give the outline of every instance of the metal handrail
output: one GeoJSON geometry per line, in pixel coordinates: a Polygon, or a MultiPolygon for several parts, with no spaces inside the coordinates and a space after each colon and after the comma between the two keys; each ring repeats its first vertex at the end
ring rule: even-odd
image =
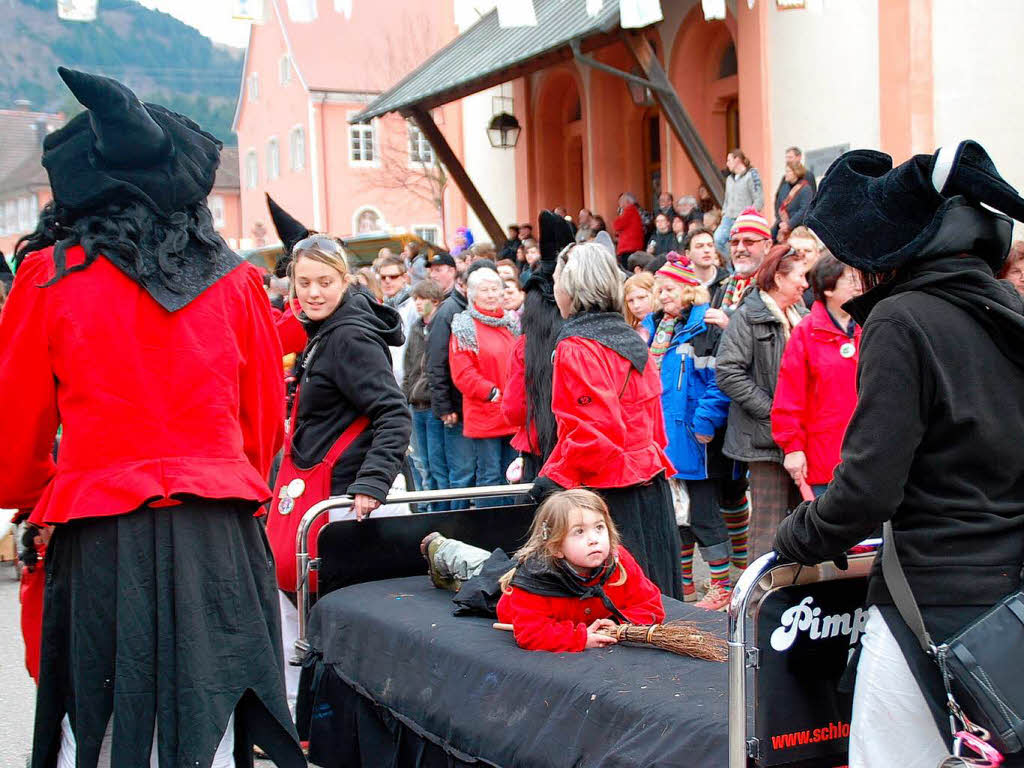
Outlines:
{"type": "MultiPolygon", "coordinates": [[[[316,568],[310,561],[308,550],[309,531],[314,522],[322,515],[338,509],[347,509],[353,506],[355,500],[348,495],[330,497],[315,504],[303,515],[296,533],[298,638],[295,643],[296,658],[303,657],[310,647],[306,640],[307,620],[309,608],[309,571],[316,568]]],[[[529,494],[533,484],[512,484],[512,485],[405,492],[392,492],[385,500],[383,504],[426,503],[529,494]]]]}
{"type": "MultiPolygon", "coordinates": [[[[760,582],[775,570],[795,566],[793,562],[779,562],[779,554],[773,551],[759,557],[743,572],[733,588],[728,611],[728,682],[729,692],[728,715],[728,768],[747,768],[748,763],[747,738],[747,642],[746,621],[753,597],[760,582]]],[[[867,539],[859,545],[877,549],[881,544],[881,539],[867,539]]]]}

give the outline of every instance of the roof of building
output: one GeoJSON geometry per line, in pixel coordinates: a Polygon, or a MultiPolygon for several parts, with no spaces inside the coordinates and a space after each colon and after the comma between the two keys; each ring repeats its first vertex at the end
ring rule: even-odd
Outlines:
{"type": "Polygon", "coordinates": [[[570,42],[609,33],[619,28],[619,2],[604,2],[600,11],[592,17],[586,10],[586,0],[533,0],[538,26],[500,27],[496,9],[487,14],[449,44],[433,55],[401,81],[382,94],[351,121],[359,122],[416,105],[429,109],[523,75],[571,56],[568,46],[570,42]]]}
{"type": "Polygon", "coordinates": [[[12,193],[30,191],[34,188],[48,186],[49,182],[47,174],[41,163],[41,152],[37,151],[24,156],[19,164],[0,180],[0,198],[12,193]]]}
{"type": "Polygon", "coordinates": [[[35,112],[24,110],[0,110],[0,150],[0,183],[17,168],[22,165],[28,155],[40,156],[42,139],[37,124],[43,127],[46,132],[51,131],[63,124],[64,117],[58,114],[35,112]]]}
{"type": "Polygon", "coordinates": [[[221,150],[220,163],[215,176],[214,189],[222,189],[240,190],[240,179],[239,150],[235,147],[226,147],[221,150]]]}

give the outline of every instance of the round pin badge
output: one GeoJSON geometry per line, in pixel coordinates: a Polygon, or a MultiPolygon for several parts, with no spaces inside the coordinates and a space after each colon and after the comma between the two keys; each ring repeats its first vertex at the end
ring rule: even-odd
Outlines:
{"type": "Polygon", "coordinates": [[[851,342],[845,342],[840,348],[840,355],[844,358],[848,359],[853,357],[856,351],[855,345],[851,342]]]}
{"type": "Polygon", "coordinates": [[[287,515],[291,512],[294,507],[294,500],[290,497],[286,496],[286,497],[280,500],[279,507],[279,512],[283,515],[287,515]]]}
{"type": "Polygon", "coordinates": [[[299,497],[304,493],[305,487],[305,483],[303,479],[299,478],[295,478],[289,482],[287,487],[289,496],[294,499],[299,497]]]}

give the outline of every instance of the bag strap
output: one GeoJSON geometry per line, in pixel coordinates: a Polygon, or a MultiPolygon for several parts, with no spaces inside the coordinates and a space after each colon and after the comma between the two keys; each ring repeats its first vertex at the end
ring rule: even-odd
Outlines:
{"type": "Polygon", "coordinates": [[[882,573],[893,601],[900,614],[913,633],[926,654],[932,655],[933,643],[924,623],[920,610],[901,565],[895,548],[894,533],[891,521],[885,521],[883,528],[882,573]]]}

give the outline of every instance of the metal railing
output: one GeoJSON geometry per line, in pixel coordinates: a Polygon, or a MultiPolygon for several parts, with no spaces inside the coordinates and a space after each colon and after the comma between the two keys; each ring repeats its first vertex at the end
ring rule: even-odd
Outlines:
{"type": "MultiPolygon", "coordinates": [[[[747,630],[748,614],[754,602],[773,590],[799,583],[805,583],[842,578],[866,577],[873,557],[850,555],[849,571],[841,571],[833,563],[824,563],[813,566],[803,566],[790,562],[779,562],[778,553],[770,552],[758,558],[741,575],[734,587],[728,610],[728,682],[729,694],[728,717],[728,768],[747,768],[750,755],[747,728],[748,688],[747,671],[753,664],[749,653],[747,630]]],[[[881,545],[881,539],[867,539],[859,545],[876,549],[881,545]]]]}
{"type": "MultiPolygon", "coordinates": [[[[334,496],[318,502],[303,515],[296,534],[298,638],[295,643],[296,661],[309,651],[309,645],[306,639],[308,614],[310,606],[309,572],[318,569],[319,558],[311,561],[308,548],[309,530],[321,516],[337,510],[345,510],[353,507],[354,499],[349,496],[334,496]]],[[[491,486],[457,489],[444,489],[428,491],[394,492],[388,495],[383,504],[428,503],[522,495],[530,492],[533,484],[515,484],[500,486],[491,486]]]]}

